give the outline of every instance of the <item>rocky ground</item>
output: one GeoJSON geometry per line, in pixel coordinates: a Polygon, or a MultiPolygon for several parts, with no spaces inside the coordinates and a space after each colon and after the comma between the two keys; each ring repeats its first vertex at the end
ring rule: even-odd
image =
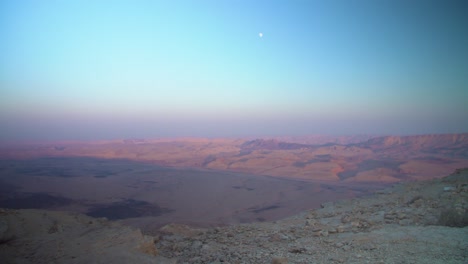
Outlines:
{"type": "Polygon", "coordinates": [[[74,213],[58,212],[28,209],[20,210],[12,210],[0,209],[0,263],[112,263],[172,263],[158,255],[152,237],[143,235],[138,229],[124,226],[102,219],[98,219],[74,213]]]}
{"type": "Polygon", "coordinates": [[[96,219],[78,214],[35,210],[0,210],[0,259],[2,263],[271,263],[275,264],[284,263],[468,263],[468,169],[463,169],[445,178],[428,181],[399,184],[368,197],[323,204],[321,209],[309,211],[280,221],[228,226],[211,229],[196,229],[181,225],[171,224],[160,229],[158,235],[152,237],[141,234],[139,230],[102,219],[96,219]]]}
{"type": "Polygon", "coordinates": [[[260,223],[231,226],[206,230],[198,230],[178,225],[170,225],[163,227],[157,245],[160,255],[173,259],[177,259],[177,263],[468,263],[468,170],[458,170],[449,177],[429,181],[398,184],[391,188],[381,191],[370,197],[323,204],[321,209],[311,211],[273,223],[260,223]]]}

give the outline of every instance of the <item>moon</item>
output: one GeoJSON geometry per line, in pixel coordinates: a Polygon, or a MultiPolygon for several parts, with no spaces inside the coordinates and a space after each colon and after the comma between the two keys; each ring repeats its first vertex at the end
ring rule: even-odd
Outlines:
{"type": "Polygon", "coordinates": [[[258,34],[261,39],[263,37],[263,33],[261,32],[258,34]]]}

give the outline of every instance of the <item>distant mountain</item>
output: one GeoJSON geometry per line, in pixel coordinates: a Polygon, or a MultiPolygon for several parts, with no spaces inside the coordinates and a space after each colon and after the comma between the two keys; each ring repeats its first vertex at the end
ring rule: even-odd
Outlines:
{"type": "Polygon", "coordinates": [[[248,141],[244,143],[241,145],[241,149],[246,150],[258,150],[262,149],[269,150],[287,150],[302,149],[311,148],[311,146],[310,145],[295,143],[282,142],[274,139],[256,139],[254,140],[248,141]]]}
{"type": "Polygon", "coordinates": [[[138,144],[147,143],[147,140],[143,139],[123,139],[123,143],[132,144],[138,144]]]}
{"type": "Polygon", "coordinates": [[[457,134],[416,135],[410,136],[384,136],[364,139],[367,136],[329,138],[315,136],[310,136],[310,143],[303,143],[296,141],[287,141],[287,137],[247,139],[167,139],[147,140],[133,139],[103,142],[31,144],[0,146],[0,159],[18,159],[46,157],[91,157],[105,159],[126,159],[153,163],[164,166],[202,168],[250,173],[255,174],[308,180],[394,182],[398,181],[427,179],[442,176],[457,168],[468,167],[468,133],[457,134]],[[350,140],[355,143],[338,143],[350,140]]]}
{"type": "Polygon", "coordinates": [[[348,135],[344,136],[328,135],[304,135],[300,136],[276,136],[271,138],[279,141],[293,143],[312,145],[338,144],[342,145],[355,144],[365,142],[372,138],[378,137],[383,135],[348,135]]]}
{"type": "Polygon", "coordinates": [[[384,151],[417,151],[432,154],[440,154],[450,156],[462,157],[464,158],[468,157],[468,133],[463,133],[461,134],[443,134],[425,135],[403,136],[389,136],[374,138],[371,139],[366,142],[356,144],[356,146],[370,149],[377,152],[384,151]]]}

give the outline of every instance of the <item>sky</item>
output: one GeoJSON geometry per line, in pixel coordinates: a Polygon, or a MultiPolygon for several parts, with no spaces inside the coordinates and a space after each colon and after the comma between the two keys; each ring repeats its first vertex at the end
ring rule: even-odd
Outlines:
{"type": "Polygon", "coordinates": [[[276,0],[267,1],[217,0],[169,1],[41,0],[1,0],[0,5],[0,141],[45,140],[94,140],[126,138],[188,137],[231,137],[320,134],[344,135],[361,134],[415,134],[468,132],[468,1],[396,0],[329,0],[276,0]]]}

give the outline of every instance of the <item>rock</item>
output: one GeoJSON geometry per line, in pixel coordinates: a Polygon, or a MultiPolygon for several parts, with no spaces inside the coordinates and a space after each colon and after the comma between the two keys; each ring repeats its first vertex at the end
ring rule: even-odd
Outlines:
{"type": "Polygon", "coordinates": [[[9,226],[7,221],[2,219],[0,219],[0,244],[2,243],[6,243],[14,239],[14,236],[12,232],[9,232],[9,226]]]}
{"type": "Polygon", "coordinates": [[[142,241],[139,246],[139,251],[143,253],[155,256],[159,253],[158,252],[155,246],[153,237],[148,236],[143,236],[142,241]]]}
{"type": "Polygon", "coordinates": [[[283,257],[274,257],[272,260],[272,264],[286,264],[288,263],[288,259],[283,257]]]}
{"type": "Polygon", "coordinates": [[[303,253],[307,251],[306,249],[301,247],[302,248],[295,247],[288,250],[290,253],[296,253],[294,254],[303,253]]]}
{"type": "Polygon", "coordinates": [[[346,231],[346,230],[345,226],[341,225],[336,228],[336,229],[338,233],[342,233],[346,231]]]}
{"type": "Polygon", "coordinates": [[[333,245],[337,248],[341,248],[345,245],[341,242],[338,242],[333,245]]]}
{"type": "Polygon", "coordinates": [[[276,233],[274,234],[269,237],[269,241],[272,242],[286,241],[289,240],[289,237],[283,234],[276,233]]]}
{"type": "Polygon", "coordinates": [[[360,221],[359,220],[355,220],[351,222],[351,226],[354,228],[356,228],[360,226],[360,221]]]}
{"type": "Polygon", "coordinates": [[[350,222],[352,219],[351,220],[351,216],[348,215],[344,215],[341,219],[341,223],[345,224],[350,222]]]}
{"type": "Polygon", "coordinates": [[[404,226],[408,226],[412,224],[412,221],[409,219],[401,219],[403,220],[399,220],[398,223],[399,225],[404,226]]]}
{"type": "Polygon", "coordinates": [[[373,244],[366,244],[361,247],[363,250],[374,250],[378,248],[373,244]]]}
{"type": "Polygon", "coordinates": [[[345,251],[350,251],[352,249],[351,245],[345,245],[341,248],[345,251]]]}
{"type": "Polygon", "coordinates": [[[456,188],[452,186],[447,186],[443,188],[443,191],[446,192],[451,192],[456,190],[456,188]]]}
{"type": "Polygon", "coordinates": [[[305,225],[305,226],[310,227],[314,227],[316,225],[317,221],[313,219],[307,219],[305,225]]]}
{"type": "Polygon", "coordinates": [[[190,263],[197,263],[201,261],[201,257],[197,256],[194,257],[190,259],[190,263]]]}
{"type": "Polygon", "coordinates": [[[53,225],[49,228],[48,233],[51,234],[58,232],[62,232],[63,231],[63,227],[56,221],[54,221],[53,225]]]}
{"type": "Polygon", "coordinates": [[[201,250],[203,253],[207,253],[212,251],[212,250],[211,246],[210,246],[206,244],[204,244],[201,248],[201,250]]]}
{"type": "Polygon", "coordinates": [[[322,230],[320,233],[320,235],[324,237],[328,237],[329,233],[327,230],[322,230]]]}
{"type": "Polygon", "coordinates": [[[399,213],[398,215],[398,219],[401,220],[407,218],[407,215],[404,213],[399,213]]]}
{"type": "Polygon", "coordinates": [[[200,241],[197,240],[193,241],[191,246],[192,250],[198,250],[202,247],[203,243],[200,241]]]}

